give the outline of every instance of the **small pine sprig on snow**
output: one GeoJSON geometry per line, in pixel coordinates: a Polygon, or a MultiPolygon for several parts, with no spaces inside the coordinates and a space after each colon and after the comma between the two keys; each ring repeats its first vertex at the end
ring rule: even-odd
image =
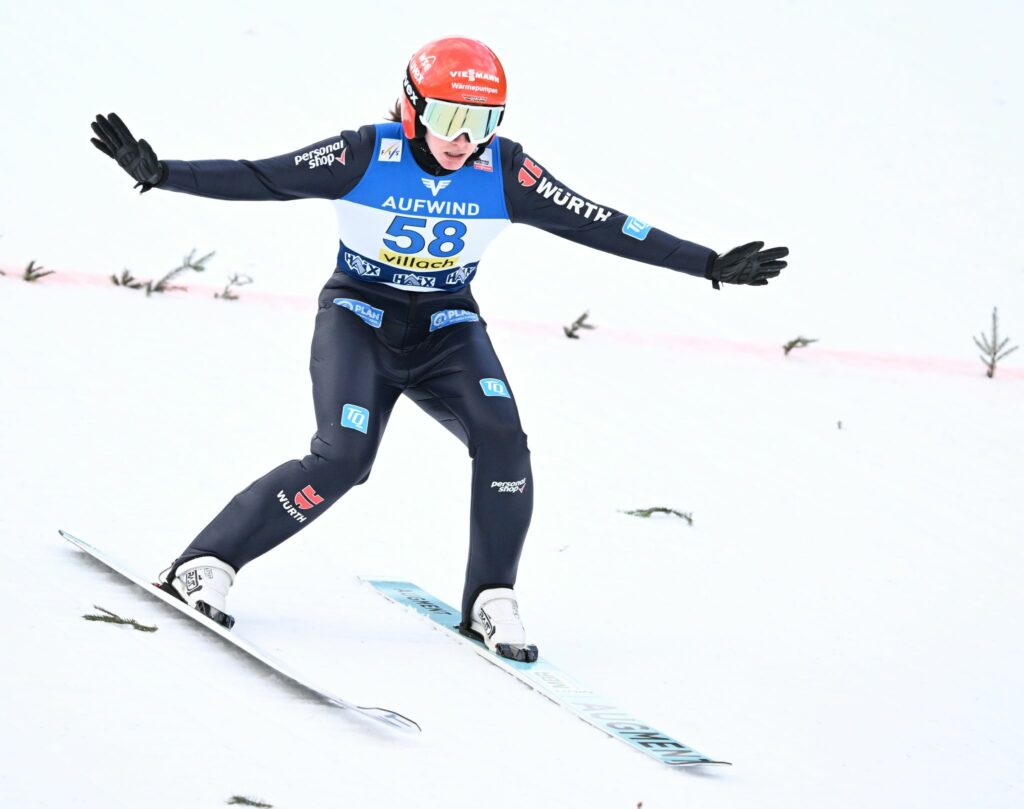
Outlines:
{"type": "Polygon", "coordinates": [[[214,297],[226,300],[238,300],[239,296],[233,292],[232,287],[239,287],[253,283],[253,279],[250,276],[243,274],[236,273],[231,275],[228,282],[223,291],[219,293],[215,293],[214,297]]]}
{"type": "Polygon", "coordinates": [[[630,516],[635,516],[643,518],[649,518],[656,513],[662,513],[676,516],[686,521],[691,527],[693,524],[693,519],[692,512],[686,513],[678,510],[665,507],[653,507],[649,508],[632,510],[620,510],[620,512],[630,516]]]}
{"type": "Polygon", "coordinates": [[[784,352],[786,356],[795,348],[800,348],[805,347],[813,343],[819,341],[815,338],[805,338],[799,335],[798,337],[786,343],[783,347],[784,352]]]}
{"type": "Polygon", "coordinates": [[[582,315],[575,320],[569,327],[563,327],[563,330],[568,338],[573,339],[579,339],[577,332],[580,329],[592,329],[597,328],[594,326],[585,322],[589,315],[589,311],[585,311],[582,315]]]}
{"type": "Polygon", "coordinates": [[[127,268],[122,271],[121,276],[111,275],[111,280],[115,285],[122,286],[133,289],[141,289],[144,285],[144,283],[135,278],[127,268]]]}
{"type": "Polygon", "coordinates": [[[993,308],[992,317],[992,332],[991,337],[984,334],[974,338],[974,342],[983,353],[979,356],[986,367],[986,374],[988,378],[993,378],[997,367],[997,363],[1019,348],[1019,346],[1015,346],[1007,350],[1004,350],[1009,341],[1009,337],[999,341],[998,331],[997,308],[993,308]]]}
{"type": "Polygon", "coordinates": [[[266,803],[243,796],[235,795],[229,801],[225,802],[230,805],[239,805],[255,807],[261,807],[265,809],[272,809],[272,804],[266,803]]]}
{"type": "Polygon", "coordinates": [[[125,619],[108,610],[97,605],[94,605],[94,609],[98,610],[105,615],[83,615],[82,617],[86,620],[112,623],[132,626],[136,630],[147,632],[155,632],[158,628],[154,626],[148,626],[140,624],[134,619],[125,619]]]}
{"type": "Polygon", "coordinates": [[[24,271],[22,278],[28,282],[33,282],[48,275],[56,273],[57,271],[51,270],[42,271],[45,269],[40,265],[36,265],[34,260],[31,260],[24,271]]]}
{"type": "Polygon", "coordinates": [[[202,272],[206,270],[205,263],[215,255],[215,250],[197,260],[193,259],[196,251],[194,248],[183,260],[182,264],[172,270],[155,283],[151,281],[145,283],[146,296],[150,296],[154,291],[159,293],[177,290],[185,291],[187,287],[171,285],[172,281],[183,273],[190,270],[197,272],[202,272]]]}

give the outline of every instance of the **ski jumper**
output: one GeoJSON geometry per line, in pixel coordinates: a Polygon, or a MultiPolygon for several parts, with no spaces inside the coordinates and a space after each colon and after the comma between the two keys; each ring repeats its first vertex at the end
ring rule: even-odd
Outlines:
{"type": "Polygon", "coordinates": [[[336,268],[320,294],[310,364],[317,429],[307,456],[278,466],[237,494],[176,560],[173,570],[187,560],[210,554],[237,570],[298,532],[369,475],[387,421],[399,395],[406,395],[466,444],[472,460],[470,544],[462,612],[468,616],[478,592],[491,587],[514,587],[520,555],[532,515],[533,485],[527,439],[520,422],[513,389],[498,360],[470,288],[485,247],[509,223],[526,223],[596,249],[703,278],[716,253],[574,193],[523,152],[519,144],[497,136],[476,158],[455,172],[424,170],[397,122],[360,127],[294,152],[263,160],[166,161],[169,176],[159,188],[224,200],[328,199],[335,205],[340,233],[336,268]]]}

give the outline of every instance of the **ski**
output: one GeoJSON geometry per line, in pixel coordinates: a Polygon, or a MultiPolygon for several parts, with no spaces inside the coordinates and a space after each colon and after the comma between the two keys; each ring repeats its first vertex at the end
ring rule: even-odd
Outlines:
{"type": "Polygon", "coordinates": [[[712,759],[652,727],[590,689],[579,684],[553,664],[541,657],[534,663],[523,663],[507,659],[493,653],[481,642],[461,634],[458,629],[462,619],[460,612],[410,582],[363,579],[392,602],[411,609],[474,650],[482,657],[597,729],[658,761],[673,767],[684,767],[713,764],[728,765],[729,762],[712,759]]]}
{"type": "Polygon", "coordinates": [[[303,689],[326,704],[347,710],[395,729],[418,733],[421,729],[416,722],[394,711],[376,707],[359,706],[341,698],[318,686],[235,633],[226,629],[159,588],[156,584],[135,573],[128,567],[107,553],[60,529],[59,534],[69,542],[126,579],[141,587],[144,591],[185,615],[282,677],[303,689]]]}

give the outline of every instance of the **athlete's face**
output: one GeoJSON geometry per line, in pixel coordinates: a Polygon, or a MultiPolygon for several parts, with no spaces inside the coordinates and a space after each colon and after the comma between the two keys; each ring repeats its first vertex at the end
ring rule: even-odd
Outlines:
{"type": "Polygon", "coordinates": [[[444,140],[436,136],[428,130],[426,134],[426,143],[432,154],[443,169],[450,170],[456,170],[462,168],[468,158],[478,147],[469,141],[468,136],[464,133],[460,135],[453,141],[444,140]]]}

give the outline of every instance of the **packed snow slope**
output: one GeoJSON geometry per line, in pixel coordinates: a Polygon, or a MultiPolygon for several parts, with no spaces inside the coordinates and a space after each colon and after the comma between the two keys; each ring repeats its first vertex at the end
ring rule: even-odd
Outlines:
{"type": "Polygon", "coordinates": [[[993,306],[1012,345],[1024,341],[1024,263],[1018,241],[1024,210],[1024,62],[1017,39],[1024,18],[1018,4],[866,3],[517,3],[489,9],[475,22],[418,4],[177,3],[8,4],[0,8],[0,75],[4,76],[0,212],[0,459],[0,574],[4,595],[0,804],[21,807],[217,807],[240,795],[281,807],[712,807],[1019,806],[1024,785],[1024,650],[1021,645],[1024,352],[1012,353],[988,380],[971,337],[989,329],[993,306]],[[140,197],[125,174],[87,143],[93,115],[115,111],[164,158],[269,157],[379,118],[397,95],[404,60],[423,40],[465,32],[490,42],[503,58],[512,84],[505,132],[576,191],[720,251],[754,239],[792,247],[791,266],[767,288],[725,288],[596,253],[526,228],[509,228],[492,248],[473,287],[517,399],[533,452],[536,509],[517,588],[526,625],[545,656],[652,724],[733,768],[671,771],[591,729],[356,581],[359,575],[412,580],[449,602],[459,601],[468,530],[469,460],[463,447],[407,401],[398,405],[370,480],[290,541],[244,569],[230,597],[238,632],[354,702],[392,706],[422,723],[421,736],[397,735],[311,701],[62,542],[62,527],[155,575],[238,491],[278,463],[304,454],[314,427],[307,367],[317,290],[332,270],[336,241],[328,203],[232,204],[155,191],[140,197]],[[185,278],[189,290],[150,297],[109,283],[111,272],[156,278],[191,250],[216,251],[205,277],[185,278]],[[160,628],[154,634],[82,619],[95,605],[160,628]],[[233,303],[212,296],[237,271],[256,279],[233,303]],[[587,309],[596,328],[568,341],[561,329],[587,309]],[[657,505],[693,515],[641,519],[622,512],[657,505]],[[31,284],[19,279],[30,259],[58,272],[31,284]],[[780,345],[800,335],[819,341],[785,356],[780,345]]]}

